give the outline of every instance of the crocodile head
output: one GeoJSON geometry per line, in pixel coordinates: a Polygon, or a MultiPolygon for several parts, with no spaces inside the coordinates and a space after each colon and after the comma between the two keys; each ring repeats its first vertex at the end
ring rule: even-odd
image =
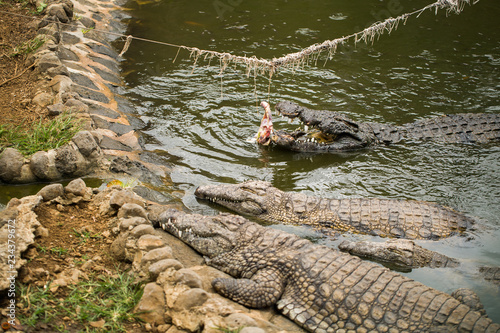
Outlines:
{"type": "Polygon", "coordinates": [[[189,214],[173,209],[168,209],[159,216],[158,224],[164,230],[180,239],[192,247],[200,253],[210,258],[229,252],[235,247],[236,235],[241,226],[247,222],[244,218],[235,215],[223,214],[215,216],[206,216],[195,214],[189,214]]]}
{"type": "MultiPolygon", "coordinates": [[[[261,125],[259,132],[269,132],[269,140],[265,140],[265,145],[272,144],[279,147],[294,151],[304,152],[327,151],[345,151],[363,148],[369,145],[373,139],[370,131],[367,131],[365,126],[356,122],[337,112],[312,110],[300,106],[294,103],[287,101],[282,101],[275,106],[276,110],[283,116],[293,119],[298,118],[304,125],[304,130],[297,130],[290,132],[283,130],[266,129],[261,125]]],[[[263,105],[266,110],[264,114],[268,114],[267,108],[263,105]]]]}
{"type": "Polygon", "coordinates": [[[195,196],[201,199],[209,200],[241,214],[250,215],[263,218],[267,215],[268,211],[267,207],[271,204],[268,195],[268,190],[273,189],[272,185],[268,182],[260,181],[248,181],[240,184],[208,185],[198,187],[195,192],[195,196]]]}

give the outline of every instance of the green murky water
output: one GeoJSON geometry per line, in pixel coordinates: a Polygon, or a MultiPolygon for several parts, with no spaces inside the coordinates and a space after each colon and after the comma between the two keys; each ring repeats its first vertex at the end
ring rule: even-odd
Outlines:
{"type": "MultiPolygon", "coordinates": [[[[37,184],[19,185],[0,185],[0,210],[4,209],[8,202],[13,198],[21,198],[27,196],[36,194],[38,191],[49,183],[35,183],[37,184]]],[[[84,178],[86,185],[90,187],[100,187],[103,183],[102,179],[90,178],[84,178]]],[[[59,182],[65,186],[71,181],[69,180],[59,182]]]]}
{"type": "MultiPolygon", "coordinates": [[[[427,143],[400,144],[347,154],[298,154],[261,148],[246,141],[256,133],[263,112],[257,106],[261,100],[269,100],[272,105],[285,98],[310,107],[342,111],[357,120],[387,122],[398,124],[447,113],[476,112],[500,112],[500,31],[498,21],[500,2],[492,0],[483,0],[458,15],[426,12],[389,35],[382,36],[373,46],[347,45],[328,63],[321,57],[317,64],[295,72],[283,71],[274,76],[270,86],[267,77],[247,78],[240,67],[229,69],[220,77],[218,63],[199,60],[195,69],[187,51],[180,51],[175,62],[176,48],[141,42],[133,42],[122,65],[127,86],[126,95],[137,103],[140,117],[150,124],[145,131],[148,149],[162,151],[176,158],[171,176],[176,189],[185,194],[181,200],[193,211],[213,215],[217,209],[195,199],[192,193],[197,186],[208,183],[234,183],[252,179],[264,179],[281,189],[334,198],[357,196],[426,200],[450,206],[477,218],[477,229],[465,237],[456,237],[437,242],[421,241],[422,246],[460,259],[463,265],[455,269],[416,269],[406,275],[449,293],[458,287],[470,287],[480,294],[490,316],[500,323],[500,288],[479,278],[478,267],[485,265],[500,266],[500,146],[450,145],[427,143]]],[[[378,20],[412,11],[429,3],[425,1],[335,1],[261,0],[247,1],[191,1],[129,2],[132,17],[127,33],[160,41],[243,55],[270,58],[297,51],[314,43],[351,34],[378,20]]],[[[369,236],[345,236],[338,240],[322,239],[305,228],[276,226],[333,246],[345,238],[369,239],[369,236]]],[[[275,127],[290,127],[285,120],[276,120],[275,127]]]]}

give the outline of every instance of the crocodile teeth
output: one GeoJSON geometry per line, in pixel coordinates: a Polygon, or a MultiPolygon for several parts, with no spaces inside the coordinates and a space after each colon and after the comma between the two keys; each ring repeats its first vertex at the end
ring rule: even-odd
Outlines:
{"type": "Polygon", "coordinates": [[[309,129],[310,128],[306,125],[304,125],[304,130],[306,133],[309,129]]]}

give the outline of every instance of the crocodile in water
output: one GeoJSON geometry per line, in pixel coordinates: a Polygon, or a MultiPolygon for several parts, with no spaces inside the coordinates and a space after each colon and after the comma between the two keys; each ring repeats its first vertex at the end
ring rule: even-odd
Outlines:
{"type": "Polygon", "coordinates": [[[264,145],[273,145],[289,150],[301,152],[326,152],[345,151],[363,148],[384,143],[394,143],[404,139],[411,140],[430,140],[449,143],[484,143],[500,140],[500,114],[478,113],[453,114],[414,122],[399,126],[377,123],[357,122],[338,112],[309,109],[288,101],[282,101],[275,105],[276,110],[282,115],[291,119],[298,118],[304,124],[307,129],[290,132],[282,130],[274,130],[272,121],[270,108],[268,102],[262,102],[265,112],[257,137],[257,143],[264,145]]]}
{"type": "Polygon", "coordinates": [[[429,287],[379,265],[362,260],[357,257],[316,244],[292,234],[258,225],[240,216],[225,214],[212,217],[167,210],[153,223],[179,238],[206,257],[207,264],[227,273],[235,278],[217,278],[212,281],[213,288],[220,294],[248,307],[261,308],[275,305],[285,315],[310,332],[336,332],[354,330],[358,332],[435,332],[500,332],[500,325],[448,294],[429,287]]]}
{"type": "Polygon", "coordinates": [[[413,240],[399,239],[393,239],[383,242],[378,242],[360,241],[358,242],[346,240],[337,245],[340,250],[364,258],[373,259],[380,262],[387,263],[399,269],[409,269],[423,267],[437,268],[442,267],[455,267],[459,266],[459,262],[455,259],[433,251],[424,248],[416,244],[413,240]]]}
{"type": "Polygon", "coordinates": [[[258,217],[263,220],[286,224],[309,225],[323,231],[363,233],[385,237],[393,237],[411,239],[437,239],[450,236],[470,228],[473,223],[472,219],[449,208],[428,202],[420,201],[368,198],[346,199],[325,199],[306,195],[301,193],[284,192],[272,186],[269,182],[259,181],[250,181],[239,184],[215,185],[200,186],[194,193],[198,198],[210,200],[239,213],[258,217]]]}

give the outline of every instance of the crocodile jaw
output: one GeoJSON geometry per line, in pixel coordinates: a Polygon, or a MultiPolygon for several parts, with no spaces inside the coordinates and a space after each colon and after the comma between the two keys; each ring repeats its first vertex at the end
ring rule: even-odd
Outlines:
{"type": "Polygon", "coordinates": [[[250,181],[241,184],[229,185],[207,185],[198,187],[194,193],[197,198],[211,201],[241,214],[244,214],[259,217],[265,216],[267,213],[267,205],[269,204],[267,198],[267,189],[272,187],[270,183],[258,181],[250,181]]]}
{"type": "Polygon", "coordinates": [[[161,214],[159,218],[159,224],[162,229],[180,239],[202,254],[210,258],[229,252],[234,248],[235,235],[240,225],[244,222],[242,218],[235,216],[228,218],[228,216],[222,215],[212,217],[193,214],[187,214],[173,209],[169,209],[161,214]]]}
{"type": "Polygon", "coordinates": [[[369,144],[365,142],[357,140],[347,135],[338,137],[329,141],[318,139],[315,133],[309,133],[302,131],[289,132],[282,130],[274,131],[274,132],[271,138],[272,144],[280,148],[298,152],[340,152],[366,148],[369,144]]]}
{"type": "Polygon", "coordinates": [[[270,140],[266,141],[265,145],[273,144],[278,147],[294,151],[303,152],[340,151],[348,151],[363,148],[369,145],[370,141],[365,137],[358,124],[346,117],[334,112],[326,112],[331,118],[326,121],[322,121],[314,117],[314,112],[324,115],[326,111],[314,111],[301,107],[294,103],[286,101],[282,101],[275,106],[276,110],[283,116],[293,119],[297,118],[304,124],[304,130],[297,130],[293,132],[288,132],[283,130],[273,131],[272,130],[270,140]]]}

